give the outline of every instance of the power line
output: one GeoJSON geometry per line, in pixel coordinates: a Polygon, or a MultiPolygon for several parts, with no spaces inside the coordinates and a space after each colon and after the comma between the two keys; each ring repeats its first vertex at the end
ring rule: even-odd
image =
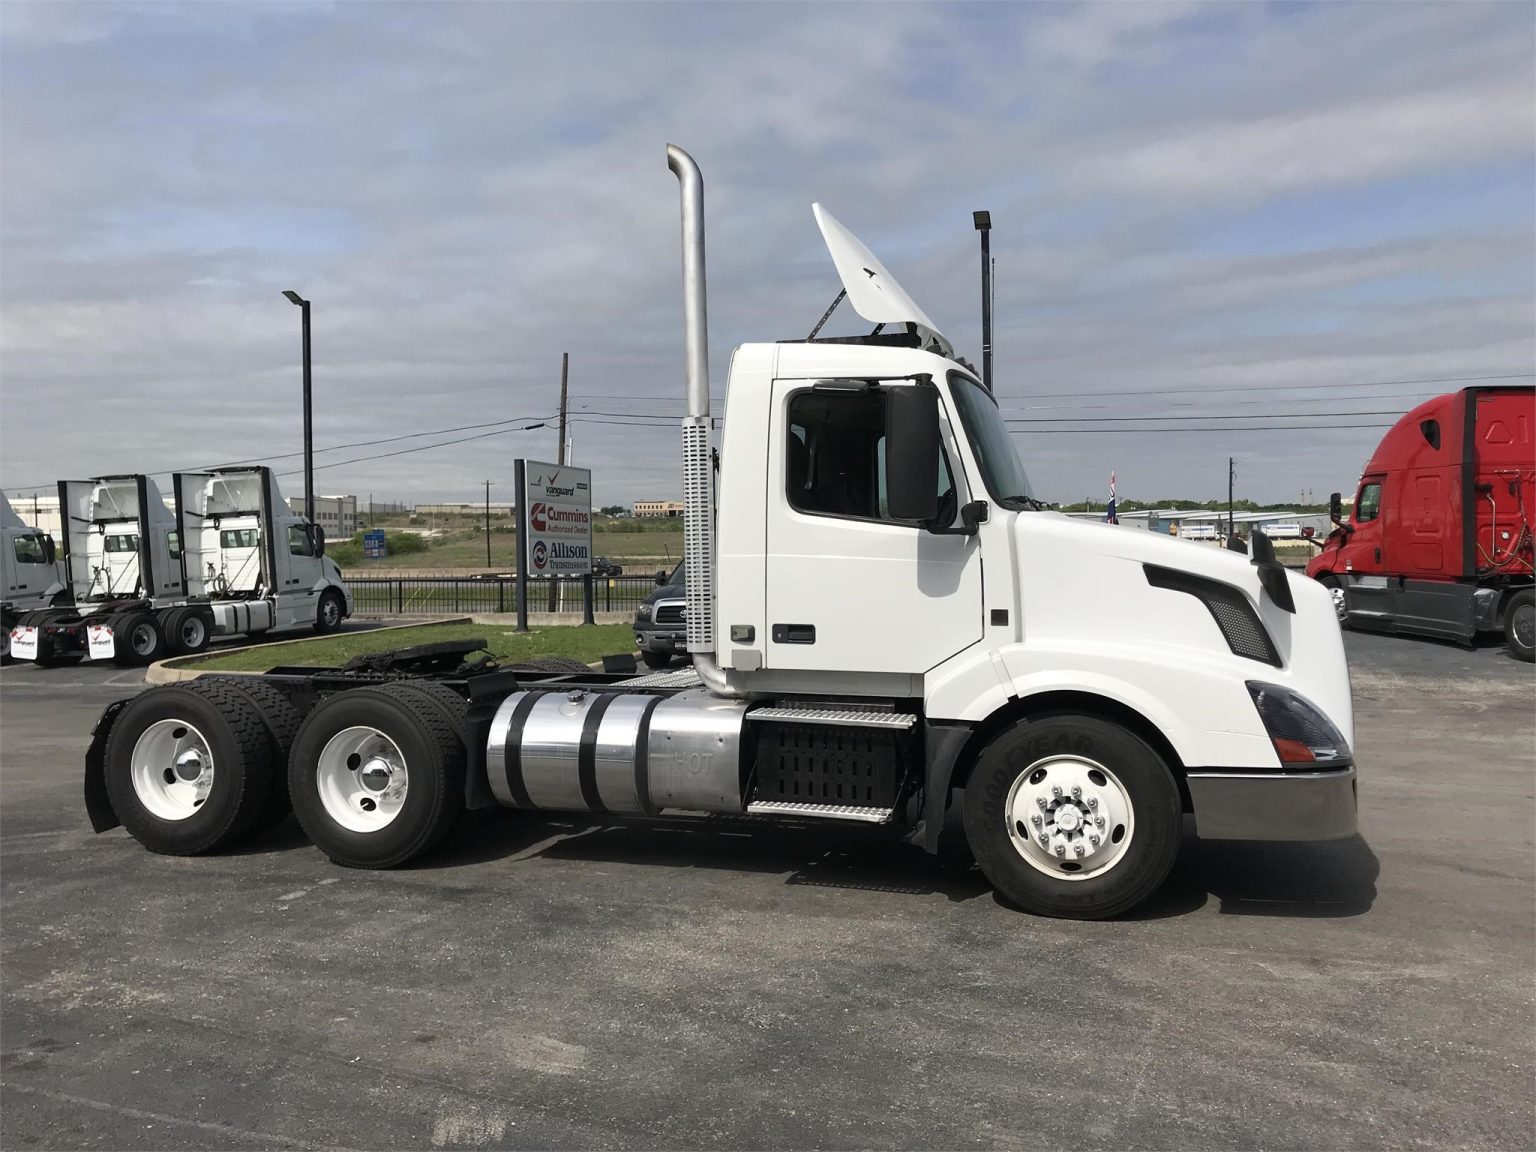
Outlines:
{"type": "Polygon", "coordinates": [[[1310,419],[1314,418],[1401,415],[1395,410],[1343,412],[1285,413],[1223,415],[1196,415],[1160,416],[1142,415],[1064,418],[1005,418],[1005,424],[1026,424],[1126,422],[1190,420],[1281,419],[1310,419]]]}
{"type": "MultiPolygon", "coordinates": [[[[483,439],[520,431],[531,431],[545,426],[544,421],[527,427],[513,428],[502,428],[471,436],[398,450],[389,453],[371,454],[364,456],[315,466],[315,471],[362,462],[369,462],[483,439]]],[[[297,474],[300,470],[278,473],[279,476],[288,476],[297,474]]]]}
{"type": "Polygon", "coordinates": [[[1275,426],[1265,425],[1143,429],[1111,428],[1107,429],[1087,428],[1059,429],[1008,429],[1010,435],[1036,435],[1089,434],[1098,435],[1131,434],[1143,436],[1200,433],[1221,433],[1259,431],[1274,433],[1307,430],[1326,430],[1331,431],[1392,428],[1393,424],[1382,423],[1376,424],[1341,425],[1335,424],[1311,425],[1287,425],[1275,426]]]}

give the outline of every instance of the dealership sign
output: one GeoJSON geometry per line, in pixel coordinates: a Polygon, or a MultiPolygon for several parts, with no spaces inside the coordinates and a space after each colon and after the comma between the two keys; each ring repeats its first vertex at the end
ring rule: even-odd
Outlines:
{"type": "Polygon", "coordinates": [[[590,573],[592,552],[590,470],[528,460],[523,462],[524,491],[518,495],[520,529],[524,535],[529,574],[535,576],[560,575],[586,575],[590,573]]]}

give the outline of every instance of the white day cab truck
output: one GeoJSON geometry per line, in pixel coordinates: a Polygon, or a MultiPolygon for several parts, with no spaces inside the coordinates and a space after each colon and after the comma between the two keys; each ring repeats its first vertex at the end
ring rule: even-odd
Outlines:
{"type": "Polygon", "coordinates": [[[0,662],[11,663],[10,632],[24,614],[69,599],[52,537],[25,523],[4,497],[0,494],[0,576],[3,580],[4,598],[0,602],[0,662]]]}
{"type": "Polygon", "coordinates": [[[600,818],[688,817],[883,825],[934,851],[950,804],[962,802],[965,834],[981,868],[1007,900],[1038,914],[1094,919],[1127,912],[1159,888],[1175,860],[1186,812],[1203,838],[1315,840],[1353,836],[1356,826],[1352,702],[1341,634],[1327,591],[1281,568],[1258,536],[1252,558],[1045,512],[1032,496],[994,400],[879,261],[826,211],[815,213],[854,310],[883,329],[869,336],[742,345],[731,361],[716,492],[710,437],[702,179],[690,156],[672,147],[668,164],[681,182],[688,413],[682,427],[689,669],[637,676],[631,655],[592,673],[579,665],[499,668],[471,640],[358,658],[342,668],[294,668],[152,688],[102,714],[86,759],[85,802],[98,832],[120,823],[149,850],[182,855],[213,851],[293,811],[309,838],[337,864],[368,869],[402,865],[441,842],[466,807],[590,813],[600,818]]]}
{"type": "Polygon", "coordinates": [[[46,665],[94,659],[131,666],[203,651],[214,636],[311,626],[321,632],[334,631],[351,612],[351,597],[338,568],[324,553],[323,533],[302,516],[291,515],[270,469],[258,467],[173,474],[175,513],[170,512],[151,478],[138,474],[59,483],[66,573],[75,604],[24,613],[9,633],[12,656],[46,665]]]}

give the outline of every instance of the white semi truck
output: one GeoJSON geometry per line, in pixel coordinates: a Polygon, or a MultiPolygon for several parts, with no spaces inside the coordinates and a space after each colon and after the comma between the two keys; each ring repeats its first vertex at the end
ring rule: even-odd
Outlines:
{"type": "Polygon", "coordinates": [[[308,626],[322,632],[334,630],[351,612],[351,596],[335,563],[324,555],[324,535],[304,518],[290,513],[270,469],[260,467],[173,474],[175,513],[170,512],[151,478],[138,474],[59,483],[66,572],[75,603],[69,608],[36,609],[21,616],[8,633],[13,656],[46,665],[86,659],[111,659],[126,666],[145,664],[165,656],[204,651],[213,636],[308,626]]]}
{"type": "Polygon", "coordinates": [[[732,358],[717,476],[711,460],[702,179],[691,157],[673,146],[667,153],[682,190],[687,399],[683,438],[688,669],[652,674],[561,666],[499,668],[467,641],[357,659],[341,669],[295,668],[160,687],[107,708],[86,758],[85,800],[95,829],[122,825],[149,850],[182,855],[214,850],[280,816],[289,804],[311,840],[337,864],[370,869],[402,865],[443,840],[464,807],[496,806],[630,818],[679,815],[887,826],[935,851],[950,806],[962,805],[965,836],[981,868],[1007,900],[1036,913],[1091,919],[1126,912],[1159,888],[1174,862],[1186,813],[1202,838],[1317,841],[1356,833],[1352,700],[1340,629],[1325,590],[1283,570],[1259,536],[1252,557],[1061,517],[1035,502],[993,397],[880,262],[824,210],[815,213],[853,308],[881,329],[870,336],[742,345],[732,358]]]}
{"type": "Polygon", "coordinates": [[[0,580],[4,587],[4,596],[0,603],[0,662],[11,663],[10,631],[23,614],[68,598],[53,538],[25,523],[4,497],[0,494],[0,580]]]}

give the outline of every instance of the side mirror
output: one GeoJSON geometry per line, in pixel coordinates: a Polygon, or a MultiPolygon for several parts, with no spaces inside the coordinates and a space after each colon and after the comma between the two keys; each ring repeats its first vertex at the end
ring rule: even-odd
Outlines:
{"type": "Polygon", "coordinates": [[[654,584],[659,587],[665,585],[667,581],[667,572],[664,570],[658,570],[655,575],[654,584]]]}
{"type": "Polygon", "coordinates": [[[55,541],[50,534],[43,537],[43,546],[46,562],[51,565],[56,563],[57,554],[55,541]]]}
{"type": "Polygon", "coordinates": [[[324,556],[326,539],[323,528],[318,525],[310,525],[310,532],[313,554],[318,557],[324,556]]]}
{"type": "Polygon", "coordinates": [[[1341,493],[1337,492],[1332,492],[1329,498],[1329,515],[1332,522],[1337,524],[1341,521],[1342,511],[1341,493]]]}
{"type": "Polygon", "coordinates": [[[938,512],[938,471],[940,444],[937,388],[929,384],[893,387],[888,393],[886,419],[886,479],[888,512],[894,519],[924,521],[932,520],[938,512]]]}

